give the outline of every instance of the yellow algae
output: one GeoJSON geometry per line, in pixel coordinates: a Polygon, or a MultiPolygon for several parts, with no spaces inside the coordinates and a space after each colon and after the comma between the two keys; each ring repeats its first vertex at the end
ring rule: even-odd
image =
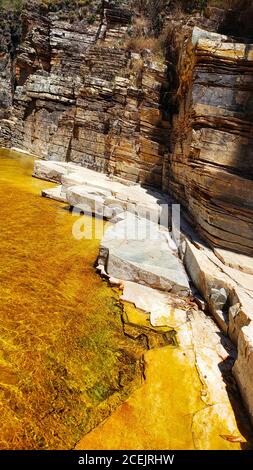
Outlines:
{"type": "Polygon", "coordinates": [[[96,274],[93,266],[98,252],[99,240],[75,240],[72,235],[73,216],[69,213],[64,204],[39,197],[41,190],[53,184],[32,178],[33,158],[5,150],[0,150],[0,180],[1,220],[0,243],[1,250],[0,273],[0,412],[1,416],[0,449],[67,449],[73,447],[80,437],[107,416],[126,397],[135,382],[135,378],[139,376],[139,358],[142,353],[141,347],[123,335],[117,296],[96,274]]]}
{"type": "Polygon", "coordinates": [[[241,449],[241,442],[245,441],[238,428],[233,413],[232,407],[222,405],[211,407],[205,405],[200,397],[202,385],[197,372],[194,354],[189,352],[185,353],[181,348],[166,347],[149,351],[145,355],[146,368],[145,373],[145,380],[141,388],[135,390],[128,400],[124,403],[103,423],[84,437],[77,446],[77,450],[92,449],[102,449],[106,450],[117,449],[170,449],[177,450],[184,449],[188,450],[199,449],[237,450],[241,449]],[[222,436],[231,435],[232,431],[236,438],[226,439],[222,436]]]}
{"type": "Polygon", "coordinates": [[[195,449],[191,431],[192,419],[195,412],[201,409],[203,405],[199,397],[200,382],[197,374],[188,357],[180,350],[168,346],[160,349],[149,351],[145,356],[146,369],[145,376],[145,381],[140,389],[136,390],[126,402],[108,419],[96,429],[83,438],[76,448],[80,449],[115,449],[195,449]]]}
{"type": "Polygon", "coordinates": [[[176,330],[166,327],[153,327],[150,322],[150,314],[143,311],[135,307],[134,304],[125,301],[123,304],[123,313],[122,317],[124,330],[125,334],[131,338],[133,338],[141,342],[141,343],[145,349],[150,349],[162,347],[168,344],[175,346],[177,345],[176,330]]]}
{"type": "MultiPolygon", "coordinates": [[[[150,314],[143,311],[137,308],[132,304],[128,302],[123,302],[124,308],[123,318],[125,322],[130,324],[137,325],[144,328],[153,329],[151,324],[150,323],[150,314]]],[[[168,328],[163,329],[164,331],[168,331],[168,328]]]]}
{"type": "Polygon", "coordinates": [[[200,450],[203,449],[232,450],[241,449],[241,444],[245,444],[246,440],[239,431],[234,414],[231,411],[231,406],[225,403],[221,403],[206,407],[194,415],[192,426],[192,431],[196,448],[200,450]]]}
{"type": "MultiPolygon", "coordinates": [[[[124,309],[123,318],[124,322],[133,325],[137,325],[141,327],[146,328],[153,331],[163,333],[170,332],[174,332],[174,326],[152,326],[150,322],[150,313],[145,312],[135,307],[135,305],[125,301],[121,303],[123,303],[124,309]]],[[[175,310],[172,306],[170,309],[168,305],[168,308],[170,313],[170,323],[173,324],[173,322],[171,319],[174,319],[174,314],[175,310]]],[[[167,321],[167,317],[166,316],[164,323],[166,325],[167,321]]],[[[160,316],[159,319],[160,321],[160,316]]]]}

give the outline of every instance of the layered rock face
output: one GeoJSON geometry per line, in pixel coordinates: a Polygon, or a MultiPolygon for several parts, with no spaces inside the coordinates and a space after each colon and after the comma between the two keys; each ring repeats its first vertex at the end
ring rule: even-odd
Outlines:
{"type": "Polygon", "coordinates": [[[92,169],[161,188],[173,194],[186,209],[191,221],[210,244],[251,255],[253,251],[252,195],[252,127],[253,113],[252,88],[253,53],[250,45],[231,41],[228,37],[195,28],[186,48],[183,43],[177,69],[179,88],[174,92],[179,104],[179,113],[173,116],[174,110],[169,105],[174,85],[166,80],[169,75],[165,60],[146,50],[139,54],[128,51],[126,45],[127,31],[131,28],[132,14],[126,1],[119,9],[114,3],[97,1],[88,5],[85,14],[80,14],[72,22],[69,11],[24,10],[21,20],[21,34],[19,47],[13,48],[13,33],[9,22],[3,31],[1,70],[1,101],[0,146],[17,147],[47,159],[74,162],[92,169]],[[169,149],[171,157],[168,171],[169,149]]]}
{"type": "Polygon", "coordinates": [[[170,190],[184,205],[201,234],[211,245],[220,246],[230,250],[253,255],[253,204],[252,200],[253,184],[252,180],[253,174],[253,45],[233,42],[224,36],[194,28],[191,40],[181,55],[178,66],[179,86],[177,93],[179,100],[179,112],[174,121],[174,139],[176,143],[171,160],[171,173],[170,190]]]}
{"type": "Polygon", "coordinates": [[[253,280],[252,271],[253,237],[253,204],[252,200],[253,188],[253,45],[236,42],[225,36],[194,28],[186,47],[182,48],[178,64],[179,86],[177,90],[178,114],[174,116],[172,136],[174,148],[171,156],[169,190],[184,205],[189,222],[196,227],[202,238],[202,242],[192,237],[193,244],[187,240],[184,261],[192,280],[207,302],[209,308],[219,325],[237,345],[238,355],[233,371],[253,423],[252,366],[252,296],[253,280]],[[213,250],[203,244],[204,238],[213,250]]]}
{"type": "Polygon", "coordinates": [[[15,54],[15,47],[19,41],[20,31],[18,15],[13,12],[5,13],[1,11],[0,40],[0,111],[0,119],[3,119],[9,115],[12,104],[13,88],[13,83],[14,63],[13,59],[15,54]]]}
{"type": "Polygon", "coordinates": [[[13,96],[9,93],[6,105],[9,111],[8,118],[1,122],[0,145],[17,147],[47,159],[76,162],[89,168],[157,186],[162,186],[163,160],[168,140],[168,122],[164,121],[161,100],[166,82],[166,65],[153,61],[148,51],[145,57],[138,54],[128,52],[124,46],[124,38],[131,22],[132,12],[126,7],[110,6],[110,2],[95,1],[90,3],[84,16],[71,22],[67,11],[65,20],[61,12],[25,11],[22,18],[22,37],[14,60],[6,59],[2,65],[6,72],[6,87],[15,87],[13,96]],[[15,70],[11,82],[9,70],[12,66],[15,70]]]}

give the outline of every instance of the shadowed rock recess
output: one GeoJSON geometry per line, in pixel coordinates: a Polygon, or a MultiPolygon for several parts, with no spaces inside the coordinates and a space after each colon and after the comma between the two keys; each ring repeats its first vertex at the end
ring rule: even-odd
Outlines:
{"type": "MultiPolygon", "coordinates": [[[[245,404],[253,422],[253,198],[253,39],[247,16],[252,15],[251,1],[242,1],[245,10],[229,10],[210,5],[202,12],[173,8],[174,2],[156,2],[165,6],[161,12],[144,19],[140,6],[150,2],[86,0],[69,2],[33,2],[14,12],[3,11],[0,29],[0,146],[23,150],[42,159],[35,162],[34,176],[56,182],[58,186],[44,191],[43,195],[66,203],[83,211],[90,207],[94,213],[114,222],[101,242],[98,263],[99,271],[123,289],[123,300],[134,304],[151,317],[151,324],[161,328],[168,326],[168,307],[172,301],[165,295],[176,295],[179,307],[191,290],[200,309],[200,318],[192,316],[181,334],[182,343],[186,350],[191,349],[186,338],[194,345],[201,328],[195,322],[206,323],[204,311],[210,312],[225,335],[233,341],[237,354],[222,355],[224,362],[228,358],[245,404]],[[181,239],[178,251],[166,227],[157,224],[162,218],[162,206],[175,201],[181,204],[181,239]],[[120,237],[128,214],[133,224],[140,224],[141,234],[147,226],[147,210],[150,216],[149,229],[156,232],[155,242],[142,236],[137,240],[127,241],[120,237]],[[158,293],[158,307],[153,309],[152,300],[158,293]],[[147,24],[160,23],[149,33],[147,24]],[[150,296],[147,305],[139,299],[150,296]],[[136,35],[139,27],[142,43],[136,35]],[[120,205],[120,214],[114,209],[120,205]]],[[[203,413],[203,430],[207,409],[196,403],[189,413],[196,422],[203,413]]],[[[125,406],[132,406],[131,400],[112,417],[112,424],[121,427],[125,406]]],[[[151,356],[158,365],[165,361],[160,350],[148,356],[147,362],[152,372],[151,356]]],[[[125,333],[132,338],[136,336],[135,322],[125,321],[125,333]]],[[[202,437],[195,437],[188,448],[201,448],[202,437]]],[[[214,414],[220,415],[221,400],[211,402],[214,414]]],[[[199,369],[210,362],[207,353],[205,360],[199,359],[199,369]]],[[[138,445],[150,448],[150,441],[143,438],[138,445]]],[[[143,388],[135,400],[142,402],[143,388]]],[[[148,382],[145,391],[153,399],[148,382]]],[[[98,429],[94,439],[101,443],[98,429]]],[[[213,362],[218,366],[219,352],[213,362]]],[[[189,352],[190,363],[196,365],[189,352]]]]}

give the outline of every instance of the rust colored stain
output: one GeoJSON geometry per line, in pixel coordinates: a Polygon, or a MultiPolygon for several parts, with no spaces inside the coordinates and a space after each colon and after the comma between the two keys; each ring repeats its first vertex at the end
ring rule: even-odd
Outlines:
{"type": "MultiPolygon", "coordinates": [[[[53,184],[31,178],[33,159],[6,151],[0,151],[0,199],[1,203],[0,260],[0,412],[1,416],[0,449],[69,449],[77,445],[79,449],[241,449],[247,442],[240,430],[243,424],[235,422],[232,407],[208,406],[201,400],[202,385],[196,368],[195,357],[190,347],[186,354],[180,347],[167,346],[145,352],[145,379],[140,384],[140,377],[143,349],[138,342],[123,336],[118,295],[97,276],[93,267],[98,251],[99,240],[75,240],[72,235],[73,217],[63,204],[40,197],[40,191],[53,184]],[[232,422],[232,435],[227,425],[228,420],[232,422]]],[[[138,324],[146,325],[147,317],[131,307],[126,313],[138,324]]]]}

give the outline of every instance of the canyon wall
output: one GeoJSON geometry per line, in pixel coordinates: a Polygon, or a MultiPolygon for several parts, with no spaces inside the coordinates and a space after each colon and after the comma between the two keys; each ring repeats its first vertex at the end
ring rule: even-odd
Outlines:
{"type": "Polygon", "coordinates": [[[162,60],[155,60],[149,51],[141,55],[129,52],[125,46],[126,33],[131,24],[132,12],[123,4],[120,9],[114,5],[111,9],[109,2],[94,1],[90,3],[85,14],[71,20],[71,12],[38,11],[33,8],[24,12],[22,16],[22,36],[14,58],[7,53],[2,60],[2,82],[5,90],[5,115],[1,122],[0,145],[17,147],[47,159],[76,162],[89,168],[161,187],[162,185],[164,157],[168,144],[168,122],[164,117],[162,100],[166,90],[167,78],[167,68],[162,60]]]}
{"type": "MultiPolygon", "coordinates": [[[[1,78],[0,145],[19,148],[46,159],[74,162],[92,169],[154,186],[172,194],[184,207],[189,220],[209,244],[250,255],[253,253],[253,204],[252,200],[253,178],[253,50],[250,44],[194,27],[197,22],[210,27],[209,21],[198,18],[182,19],[174,30],[177,35],[186,32],[178,42],[179,58],[171,57],[172,34],[167,42],[167,51],[155,52],[144,47],[137,53],[127,46],[136,12],[129,9],[129,2],[121,1],[119,7],[114,2],[98,1],[86,2],[88,6],[71,16],[71,8],[59,9],[31,6],[24,9],[17,28],[18,21],[9,16],[5,20],[1,31],[0,74],[1,78]]],[[[170,29],[174,21],[173,15],[165,19],[170,29]]]]}
{"type": "Polygon", "coordinates": [[[171,140],[173,147],[170,160],[169,190],[183,205],[187,219],[201,235],[202,241],[195,241],[192,245],[187,240],[184,262],[193,282],[205,299],[211,312],[220,326],[236,344],[238,353],[233,372],[253,424],[252,362],[253,358],[252,333],[253,271],[252,257],[253,251],[253,50],[252,44],[201,29],[195,27],[187,41],[182,41],[177,66],[178,85],[175,90],[175,94],[178,107],[173,117],[171,140]],[[207,248],[203,242],[204,238],[213,250],[207,248]]]}
{"type": "Polygon", "coordinates": [[[252,255],[253,251],[253,92],[253,45],[236,42],[225,36],[194,28],[188,44],[182,47],[178,65],[179,86],[176,92],[179,105],[178,112],[174,117],[172,137],[175,144],[170,163],[170,179],[169,188],[172,193],[183,205],[200,234],[213,246],[220,246],[230,250],[252,255]]]}

